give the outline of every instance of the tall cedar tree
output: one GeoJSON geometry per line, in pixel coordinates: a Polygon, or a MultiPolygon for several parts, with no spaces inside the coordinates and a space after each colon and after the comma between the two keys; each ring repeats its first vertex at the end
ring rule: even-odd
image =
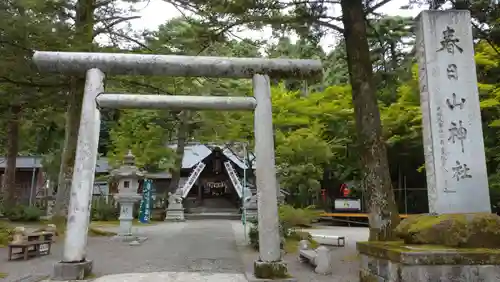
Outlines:
{"type": "Polygon", "coordinates": [[[363,173],[363,186],[366,192],[366,205],[369,211],[370,241],[385,241],[394,239],[393,229],[400,223],[398,211],[395,203],[390,176],[385,143],[382,137],[382,129],[379,110],[373,80],[373,75],[366,29],[364,5],[361,0],[342,0],[341,5],[343,14],[344,34],[346,46],[348,66],[352,88],[352,94],[361,161],[363,173]]]}

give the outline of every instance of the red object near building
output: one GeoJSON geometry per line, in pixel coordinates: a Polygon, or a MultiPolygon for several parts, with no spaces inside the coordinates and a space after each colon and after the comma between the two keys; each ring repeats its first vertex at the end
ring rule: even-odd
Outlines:
{"type": "Polygon", "coordinates": [[[348,188],[347,184],[343,183],[340,188],[340,193],[342,197],[348,197],[350,193],[350,189],[348,188]]]}
{"type": "Polygon", "coordinates": [[[326,202],[326,190],[325,189],[321,189],[321,195],[324,202],[326,202]]]}

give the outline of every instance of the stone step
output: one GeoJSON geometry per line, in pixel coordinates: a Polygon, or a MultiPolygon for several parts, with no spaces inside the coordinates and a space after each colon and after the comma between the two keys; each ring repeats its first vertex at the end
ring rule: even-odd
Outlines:
{"type": "Polygon", "coordinates": [[[188,220],[196,220],[211,219],[232,220],[237,220],[241,219],[241,215],[242,214],[236,213],[216,212],[218,213],[186,213],[184,217],[188,220]]]}
{"type": "Polygon", "coordinates": [[[205,198],[201,204],[201,207],[210,208],[216,208],[214,209],[223,208],[225,209],[230,208],[235,208],[235,204],[228,200],[229,199],[221,198],[207,198],[206,200],[205,198]]]}
{"type": "Polygon", "coordinates": [[[212,208],[199,207],[195,208],[191,208],[189,209],[189,213],[239,213],[239,209],[233,208],[212,208]]]}

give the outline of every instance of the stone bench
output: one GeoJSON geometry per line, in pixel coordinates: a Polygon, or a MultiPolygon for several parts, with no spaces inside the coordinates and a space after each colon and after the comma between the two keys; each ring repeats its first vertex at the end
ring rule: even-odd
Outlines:
{"type": "Polygon", "coordinates": [[[307,262],[314,266],[315,266],[315,272],[321,274],[328,274],[331,270],[331,256],[330,251],[326,246],[321,246],[314,250],[309,247],[309,243],[306,239],[299,242],[299,261],[304,263],[307,262]]]}
{"type": "Polygon", "coordinates": [[[317,242],[321,245],[330,245],[340,247],[344,247],[345,245],[345,238],[344,236],[326,235],[312,235],[312,239],[317,242]]]}

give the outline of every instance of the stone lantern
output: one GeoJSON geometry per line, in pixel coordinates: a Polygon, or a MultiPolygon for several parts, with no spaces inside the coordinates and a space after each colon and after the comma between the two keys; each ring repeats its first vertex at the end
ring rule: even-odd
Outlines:
{"type": "Polygon", "coordinates": [[[111,171],[111,175],[114,180],[118,182],[118,193],[114,197],[118,202],[120,206],[120,217],[119,215],[120,227],[118,236],[122,238],[127,238],[136,239],[132,235],[132,230],[133,212],[134,204],[143,197],[137,193],[139,185],[139,180],[144,178],[144,173],[135,166],[135,158],[129,149],[128,155],[126,155],[122,166],[117,169],[111,171]]]}

